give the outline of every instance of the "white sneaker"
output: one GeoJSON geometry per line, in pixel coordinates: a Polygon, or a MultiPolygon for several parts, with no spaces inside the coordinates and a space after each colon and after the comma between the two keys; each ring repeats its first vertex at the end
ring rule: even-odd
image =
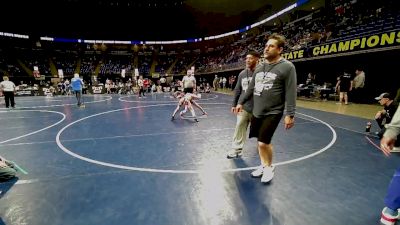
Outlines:
{"type": "Polygon", "coordinates": [[[251,172],[251,176],[255,178],[258,178],[262,176],[263,174],[263,172],[264,168],[261,164],[257,169],[251,172]]]}
{"type": "Polygon", "coordinates": [[[227,157],[228,159],[237,158],[241,157],[243,153],[242,150],[243,149],[234,149],[230,150],[227,154],[227,157]]]}
{"type": "Polygon", "coordinates": [[[271,165],[272,166],[267,166],[263,168],[263,173],[261,178],[261,182],[263,183],[267,183],[271,181],[273,179],[275,166],[271,165]]]}
{"type": "Polygon", "coordinates": [[[395,225],[397,220],[399,219],[400,215],[400,211],[398,211],[397,215],[392,215],[386,212],[387,208],[386,206],[382,211],[381,215],[380,224],[383,225],[395,225]]]}
{"type": "Polygon", "coordinates": [[[393,150],[392,148],[391,153],[396,153],[400,152],[400,147],[393,147],[393,150]]]}

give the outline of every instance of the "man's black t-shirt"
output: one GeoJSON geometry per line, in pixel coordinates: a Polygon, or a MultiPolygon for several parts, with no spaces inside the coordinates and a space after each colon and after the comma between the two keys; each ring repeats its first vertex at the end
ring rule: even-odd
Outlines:
{"type": "Polygon", "coordinates": [[[340,92],[349,92],[350,90],[351,83],[352,79],[353,79],[351,74],[345,73],[341,76],[340,77],[340,92]]]}

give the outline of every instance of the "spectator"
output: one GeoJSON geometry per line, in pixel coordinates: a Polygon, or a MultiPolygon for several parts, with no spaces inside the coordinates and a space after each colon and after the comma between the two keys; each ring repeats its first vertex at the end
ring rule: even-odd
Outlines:
{"type": "Polygon", "coordinates": [[[306,85],[311,85],[315,84],[316,75],[314,75],[311,73],[310,72],[307,76],[306,83],[306,85]]]}
{"type": "Polygon", "coordinates": [[[226,84],[227,80],[226,77],[223,77],[222,82],[222,88],[225,89],[226,88],[226,84]]]}
{"type": "Polygon", "coordinates": [[[339,76],[338,81],[336,85],[336,90],[338,90],[340,94],[339,95],[339,99],[340,103],[342,103],[344,99],[345,105],[348,105],[348,91],[349,93],[352,89],[352,81],[351,76],[350,74],[345,72],[343,75],[339,76]]]}
{"type": "Polygon", "coordinates": [[[163,75],[160,80],[160,83],[162,92],[165,92],[165,88],[167,87],[166,79],[163,75]]]}
{"type": "Polygon", "coordinates": [[[15,108],[14,94],[15,92],[15,84],[11,81],[8,80],[10,79],[6,76],[3,76],[3,80],[0,84],[0,90],[2,91],[5,98],[6,109],[7,108],[9,108],[11,102],[11,107],[14,108],[15,108]]]}
{"type": "Polygon", "coordinates": [[[138,93],[138,97],[141,98],[145,96],[144,91],[144,81],[142,76],[139,76],[139,79],[137,81],[138,89],[139,87],[138,93]]]}
{"type": "Polygon", "coordinates": [[[217,91],[218,89],[219,84],[219,80],[218,75],[215,75],[215,77],[213,81],[213,85],[214,91],[217,91]]]}
{"type": "Polygon", "coordinates": [[[376,121],[378,125],[381,129],[380,131],[376,133],[381,139],[386,129],[384,124],[389,124],[391,121],[396,110],[397,110],[398,106],[393,100],[393,99],[389,93],[382,93],[381,95],[375,98],[384,108],[376,113],[375,118],[376,121]]]}
{"type": "Polygon", "coordinates": [[[71,84],[72,88],[77,100],[77,106],[80,107],[82,103],[81,102],[82,90],[83,86],[83,82],[81,78],[80,79],[79,74],[75,73],[74,76],[75,77],[71,79],[71,84]]]}
{"type": "Polygon", "coordinates": [[[361,69],[356,69],[355,73],[356,75],[354,79],[353,80],[353,93],[352,91],[353,97],[353,101],[357,103],[361,103],[362,102],[364,86],[365,84],[365,74],[363,70],[361,69]]]}

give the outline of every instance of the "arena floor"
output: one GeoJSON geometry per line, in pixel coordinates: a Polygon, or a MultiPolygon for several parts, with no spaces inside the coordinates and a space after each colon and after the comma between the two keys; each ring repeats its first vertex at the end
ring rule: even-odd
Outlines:
{"type": "MultiPolygon", "coordinates": [[[[199,102],[208,112],[208,117],[201,117],[198,123],[188,119],[169,120],[177,102],[167,94],[150,94],[140,100],[135,96],[101,95],[84,96],[86,108],[78,108],[74,97],[67,96],[49,97],[16,97],[17,110],[7,110],[0,104],[0,155],[18,164],[26,173],[20,173],[18,179],[0,184],[0,224],[59,225],[111,225],[139,224],[144,225],[218,225],[222,224],[261,225],[373,225],[378,224],[386,190],[394,171],[400,163],[399,153],[386,158],[376,146],[378,138],[364,133],[368,113],[376,108],[360,109],[365,114],[357,116],[351,115],[356,113],[327,112],[323,105],[312,109],[300,107],[311,103],[298,103],[295,127],[288,131],[279,126],[273,139],[275,149],[274,160],[276,167],[274,180],[265,186],[259,179],[250,177],[250,173],[259,163],[255,139],[246,142],[243,158],[226,160],[226,153],[229,149],[236,119],[230,112],[232,97],[224,94],[212,93],[203,95],[199,102]]],[[[332,108],[344,107],[328,101],[332,108]]],[[[353,112],[354,105],[348,105],[346,110],[353,112]]]]}

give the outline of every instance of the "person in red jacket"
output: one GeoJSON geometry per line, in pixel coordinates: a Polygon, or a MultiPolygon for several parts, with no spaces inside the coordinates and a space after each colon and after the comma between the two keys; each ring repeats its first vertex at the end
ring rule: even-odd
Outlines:
{"type": "Polygon", "coordinates": [[[145,93],[148,89],[150,85],[150,82],[148,78],[145,78],[143,81],[143,87],[145,93]]]}

